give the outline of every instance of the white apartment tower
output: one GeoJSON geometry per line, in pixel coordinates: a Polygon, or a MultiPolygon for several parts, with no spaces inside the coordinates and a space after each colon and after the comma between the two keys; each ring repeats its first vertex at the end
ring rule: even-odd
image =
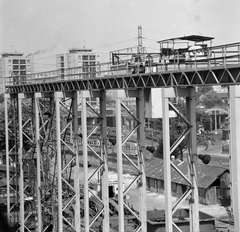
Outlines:
{"type": "Polygon", "coordinates": [[[1,55],[0,62],[0,94],[4,93],[5,91],[5,78],[8,77],[12,76],[12,77],[21,75],[22,76],[26,78],[27,73],[28,74],[33,73],[33,58],[32,56],[28,57],[24,57],[23,54],[25,53],[13,52],[7,52],[9,53],[4,53],[1,55]]]}
{"type": "Polygon", "coordinates": [[[72,48],[74,49],[69,49],[69,52],[64,54],[60,54],[56,55],[56,60],[57,68],[62,74],[64,73],[64,69],[70,68],[81,67],[80,70],[79,68],[80,72],[79,78],[94,78],[99,77],[100,65],[99,67],[100,61],[100,55],[93,52],[92,49],[88,49],[84,48],[80,49],[72,48]]]}

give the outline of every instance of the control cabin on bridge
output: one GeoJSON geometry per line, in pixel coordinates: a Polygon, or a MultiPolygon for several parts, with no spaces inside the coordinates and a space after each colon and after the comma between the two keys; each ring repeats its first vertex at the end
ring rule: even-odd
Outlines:
{"type": "Polygon", "coordinates": [[[212,40],[215,38],[211,37],[195,35],[189,35],[191,36],[186,36],[173,38],[162,40],[157,42],[160,46],[160,62],[166,63],[167,62],[171,63],[172,62],[185,63],[190,61],[201,60],[207,59],[209,56],[208,52],[208,48],[212,46],[212,40]]]}
{"type": "Polygon", "coordinates": [[[110,52],[110,58],[111,68],[112,74],[117,75],[126,75],[146,73],[153,72],[165,71],[175,69],[184,63],[185,66],[190,65],[195,62],[201,63],[206,65],[206,63],[211,56],[210,47],[211,49],[213,37],[202,36],[196,35],[191,35],[187,36],[173,38],[162,40],[157,42],[160,46],[160,51],[157,53],[147,53],[146,48],[141,48],[141,53],[138,47],[133,48],[129,48],[110,52]]]}

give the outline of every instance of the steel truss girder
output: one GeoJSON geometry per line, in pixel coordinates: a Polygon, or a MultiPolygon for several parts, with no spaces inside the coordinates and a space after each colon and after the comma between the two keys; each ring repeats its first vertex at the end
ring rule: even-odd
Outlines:
{"type": "Polygon", "coordinates": [[[222,66],[212,67],[211,69],[205,68],[192,69],[184,71],[161,72],[155,73],[149,73],[133,75],[123,76],[109,76],[102,78],[86,79],[70,80],[47,83],[42,82],[42,83],[24,85],[6,86],[7,92],[10,93],[21,93],[46,92],[65,91],[63,92],[82,90],[99,90],[122,89],[129,89],[134,88],[139,89],[143,88],[166,87],[182,87],[206,85],[229,85],[240,84],[240,69],[239,65],[227,65],[226,67],[222,66]]]}

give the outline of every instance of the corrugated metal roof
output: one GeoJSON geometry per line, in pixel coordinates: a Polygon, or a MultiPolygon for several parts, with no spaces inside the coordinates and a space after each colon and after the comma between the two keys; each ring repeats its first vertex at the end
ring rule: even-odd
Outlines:
{"type": "Polygon", "coordinates": [[[212,40],[215,38],[213,37],[206,36],[196,35],[188,35],[190,36],[177,37],[163,40],[159,41],[156,42],[158,43],[168,41],[183,40],[197,42],[202,42],[212,40]]]}
{"type": "MultiPolygon", "coordinates": [[[[211,165],[198,164],[197,167],[198,187],[206,189],[207,188],[221,175],[229,169],[227,169],[222,167],[210,166],[211,165]]],[[[146,173],[146,177],[151,177],[149,178],[164,180],[164,165],[163,160],[155,157],[153,157],[147,162],[146,163],[145,171],[146,173]]],[[[171,179],[173,183],[177,183],[185,185],[188,185],[187,181],[182,177],[181,176],[175,169],[171,168],[171,179]]],[[[180,170],[183,174],[187,176],[188,174],[188,166],[187,162],[181,161],[175,161],[174,163],[180,170]]]]}

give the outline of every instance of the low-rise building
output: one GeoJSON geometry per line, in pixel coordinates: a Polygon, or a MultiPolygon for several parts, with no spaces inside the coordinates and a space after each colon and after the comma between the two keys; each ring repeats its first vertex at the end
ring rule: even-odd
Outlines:
{"type": "MultiPolygon", "coordinates": [[[[197,169],[198,187],[199,199],[199,203],[205,204],[207,205],[221,203],[220,198],[226,197],[230,197],[230,177],[229,170],[225,168],[221,167],[206,165],[202,164],[198,164],[196,168],[197,169]]],[[[146,180],[147,190],[160,193],[164,193],[164,160],[154,157],[147,162],[146,163],[146,180]]],[[[190,187],[187,182],[177,171],[172,168],[171,170],[172,196],[180,198],[185,191],[190,187]]],[[[175,164],[180,170],[184,175],[188,176],[188,166],[187,162],[175,160],[175,164]]]]}

